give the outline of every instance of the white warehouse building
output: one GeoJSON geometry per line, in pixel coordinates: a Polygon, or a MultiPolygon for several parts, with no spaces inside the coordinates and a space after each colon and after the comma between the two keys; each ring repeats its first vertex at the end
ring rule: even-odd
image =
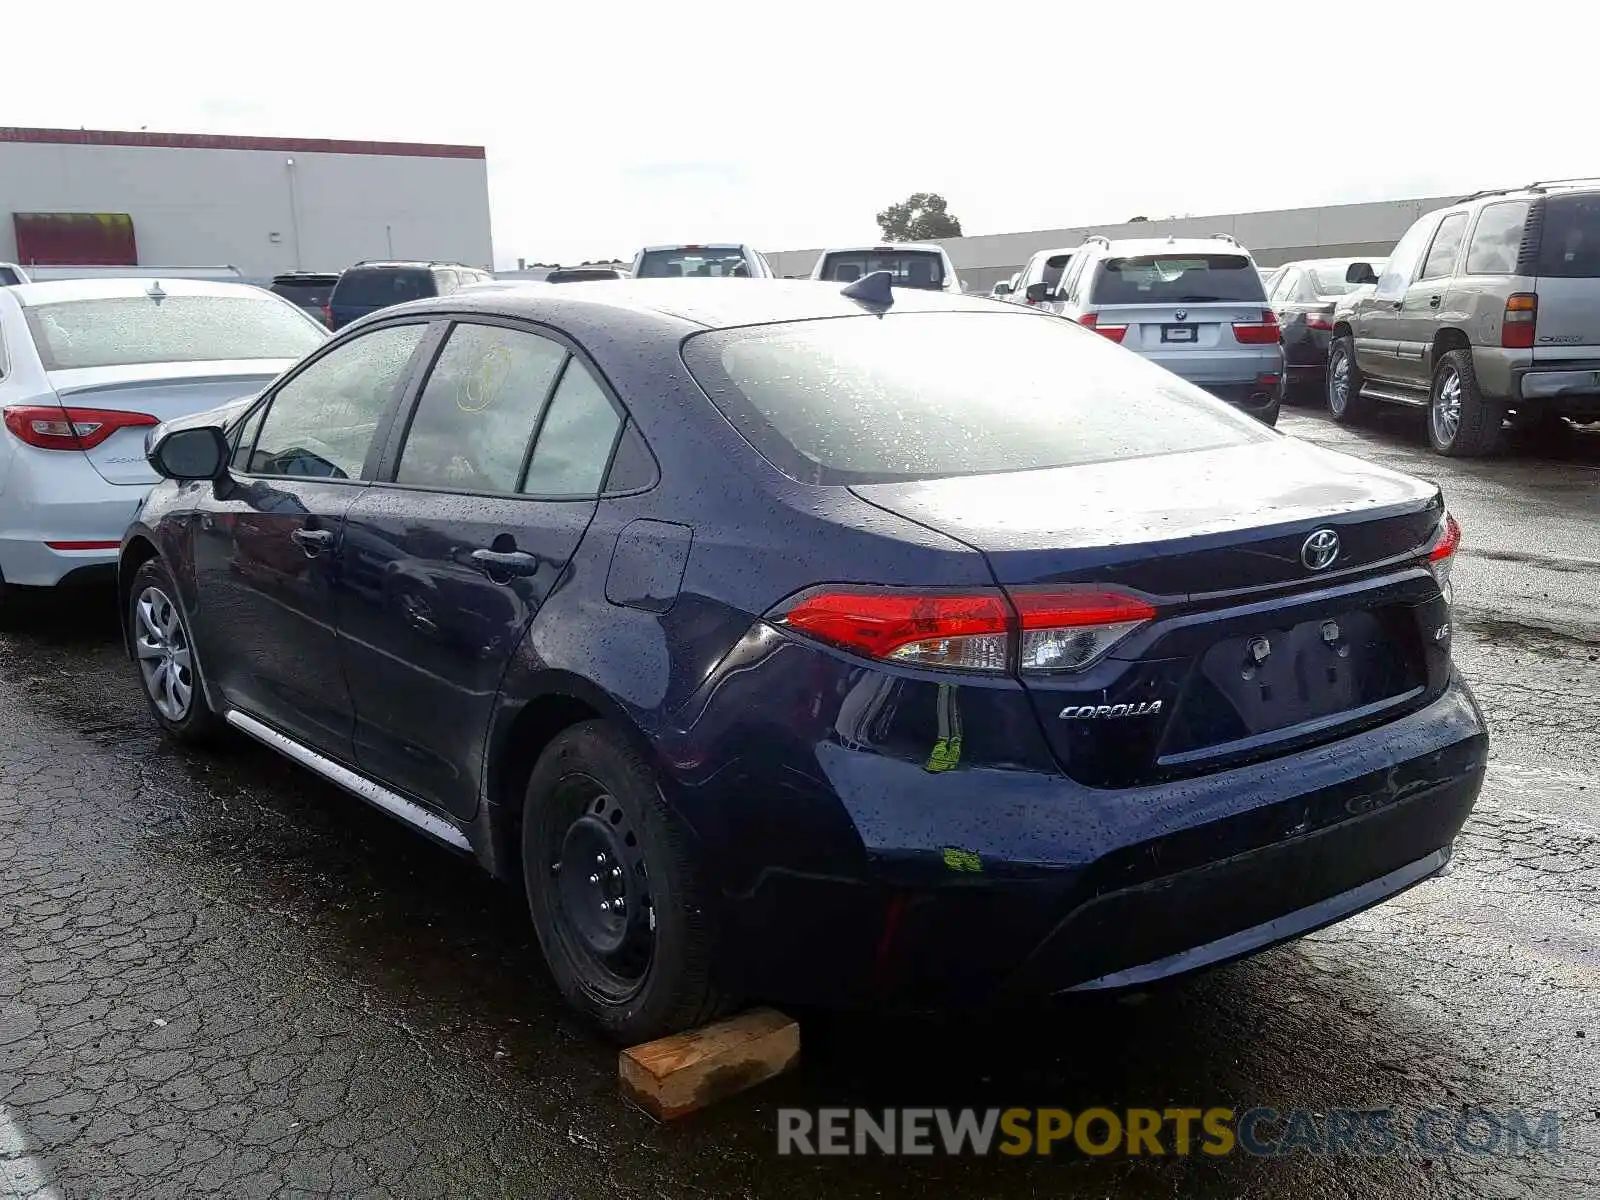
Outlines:
{"type": "MultiPolygon", "coordinates": [[[[1111,238],[1192,237],[1226,233],[1252,252],[1259,265],[1274,266],[1298,259],[1368,255],[1385,256],[1403,233],[1421,215],[1456,202],[1459,197],[1451,196],[1158,220],[940,239],[964,284],[970,292],[987,292],[995,282],[1011,277],[1038,250],[1077,246],[1091,233],[1111,238]]],[[[779,276],[808,276],[821,249],[769,252],[765,255],[779,276]]]]}
{"type": "Polygon", "coordinates": [[[24,265],[233,266],[249,279],[295,270],[337,271],[361,259],[399,258],[457,261],[491,270],[493,264],[485,150],[474,146],[82,130],[0,128],[0,260],[24,265]]]}

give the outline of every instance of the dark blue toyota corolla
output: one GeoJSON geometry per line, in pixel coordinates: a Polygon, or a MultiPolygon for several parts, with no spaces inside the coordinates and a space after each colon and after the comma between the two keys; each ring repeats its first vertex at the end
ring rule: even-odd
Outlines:
{"type": "Polygon", "coordinates": [[[1355,913],[1439,872],[1480,788],[1488,745],[1477,708],[1452,666],[1449,568],[1459,535],[1435,486],[1278,435],[1105,339],[1049,314],[934,293],[773,281],[648,280],[481,289],[392,308],[347,328],[246,406],[156,429],[148,453],[163,476],[124,541],[119,578],[128,647],[159,725],[180,742],[238,729],[523,888],[550,970],[573,1006],[628,1042],[691,1026],[745,997],[825,1004],[953,1008],[1144,984],[1255,951],[1355,913]]]}

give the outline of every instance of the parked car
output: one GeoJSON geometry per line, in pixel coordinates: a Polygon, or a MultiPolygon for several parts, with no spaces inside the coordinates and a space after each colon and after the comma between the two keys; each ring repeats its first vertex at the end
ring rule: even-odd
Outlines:
{"type": "Polygon", "coordinates": [[[1426,409],[1430,444],[1440,455],[1465,456],[1488,454],[1500,446],[1507,420],[1523,429],[1561,428],[1565,419],[1600,420],[1600,180],[1538,182],[1527,187],[1484,192],[1421,217],[1396,244],[1377,279],[1352,266],[1349,281],[1374,285],[1358,291],[1337,311],[1327,379],[1327,406],[1337,421],[1356,420],[1380,401],[1426,409]]]}
{"type": "Polygon", "coordinates": [[[327,323],[335,331],[368,314],[410,300],[451,294],[463,286],[494,281],[491,272],[457,263],[385,261],[356,263],[341,274],[330,296],[327,323]]]}
{"type": "Polygon", "coordinates": [[[1210,238],[1127,239],[1114,242],[1098,236],[1085,240],[1058,286],[1058,312],[1196,384],[1269,425],[1275,424],[1280,410],[1284,366],[1278,319],[1267,303],[1260,276],[1248,251],[1226,234],[1210,238]]]}
{"type": "Polygon", "coordinates": [[[1371,273],[1373,278],[1386,267],[1385,258],[1332,258],[1292,262],[1275,269],[1267,285],[1268,303],[1279,319],[1285,358],[1285,395],[1309,391],[1320,399],[1324,395],[1328,352],[1334,328],[1334,311],[1342,299],[1359,286],[1349,281],[1353,268],[1363,267],[1354,274],[1371,273]]]}
{"type": "Polygon", "coordinates": [[[550,271],[543,281],[554,284],[560,283],[613,280],[627,277],[627,272],[619,267],[595,266],[580,266],[567,268],[557,268],[550,271]]]}
{"type": "Polygon", "coordinates": [[[66,265],[32,264],[27,266],[21,282],[37,282],[115,278],[132,279],[186,279],[225,282],[248,282],[239,268],[229,265],[205,266],[137,265],[66,265]]]}
{"type": "Polygon", "coordinates": [[[326,324],[330,323],[330,304],[333,290],[341,276],[335,272],[295,271],[274,276],[268,286],[269,290],[301,308],[320,323],[326,324]]]}
{"type": "Polygon", "coordinates": [[[1015,303],[1042,307],[1049,311],[1059,311],[1060,303],[1057,286],[1072,260],[1077,248],[1058,248],[1038,251],[1031,255],[1018,277],[1010,298],[1015,303]]]}
{"type": "Polygon", "coordinates": [[[936,290],[960,294],[964,289],[954,266],[945,250],[937,244],[916,244],[908,243],[826,249],[820,253],[811,273],[811,279],[848,283],[879,271],[889,271],[894,287],[936,290]]]}
{"type": "Polygon", "coordinates": [[[0,607],[18,600],[17,590],[111,577],[123,533],[150,484],[157,479],[143,453],[144,437],[159,421],[213,407],[232,397],[255,392],[327,337],[327,332],[288,302],[247,285],[178,280],[112,279],[31,283],[0,289],[0,403],[5,429],[0,435],[0,607]]]}
{"type": "Polygon", "coordinates": [[[119,580],[127,645],[157,724],[180,743],[234,727],[521,887],[554,979],[574,1008],[626,1043],[697,1025],[746,996],[818,1004],[941,1007],[1135,986],[1247,954],[1358,912],[1440,871],[1481,786],[1488,746],[1477,707],[1450,662],[1449,568],[1460,533],[1436,486],[1267,430],[1175,376],[1051,315],[937,292],[778,282],[760,287],[660,281],[476,291],[407,304],[345,331],[267,390],[239,421],[175,421],[154,433],[148,454],[163,475],[124,541],[119,580]]]}
{"type": "Polygon", "coordinates": [[[630,274],[638,278],[706,277],[724,278],[739,277],[771,279],[775,275],[764,256],[748,245],[728,243],[644,247],[638,252],[633,262],[630,274]]]}

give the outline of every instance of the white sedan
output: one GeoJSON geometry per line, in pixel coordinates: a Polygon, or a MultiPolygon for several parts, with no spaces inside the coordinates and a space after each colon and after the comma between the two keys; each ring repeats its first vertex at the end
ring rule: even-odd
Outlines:
{"type": "Polygon", "coordinates": [[[0,610],[18,589],[85,581],[114,572],[122,534],[156,475],[144,458],[144,435],[162,421],[215,407],[260,389],[330,335],[292,303],[248,285],[180,279],[106,278],[0,286],[0,494],[0,610]]]}

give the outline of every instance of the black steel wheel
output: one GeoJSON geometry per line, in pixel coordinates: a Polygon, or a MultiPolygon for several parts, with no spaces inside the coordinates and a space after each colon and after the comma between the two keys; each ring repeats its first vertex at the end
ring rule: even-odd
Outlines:
{"type": "Polygon", "coordinates": [[[530,913],[553,978],[570,1005],[614,1040],[630,1045],[692,1028],[717,1016],[730,1002],[714,980],[715,937],[689,835],[663,798],[651,766],[632,739],[607,721],[593,720],[570,727],[551,740],[530,774],[523,803],[522,866],[530,913]]]}

